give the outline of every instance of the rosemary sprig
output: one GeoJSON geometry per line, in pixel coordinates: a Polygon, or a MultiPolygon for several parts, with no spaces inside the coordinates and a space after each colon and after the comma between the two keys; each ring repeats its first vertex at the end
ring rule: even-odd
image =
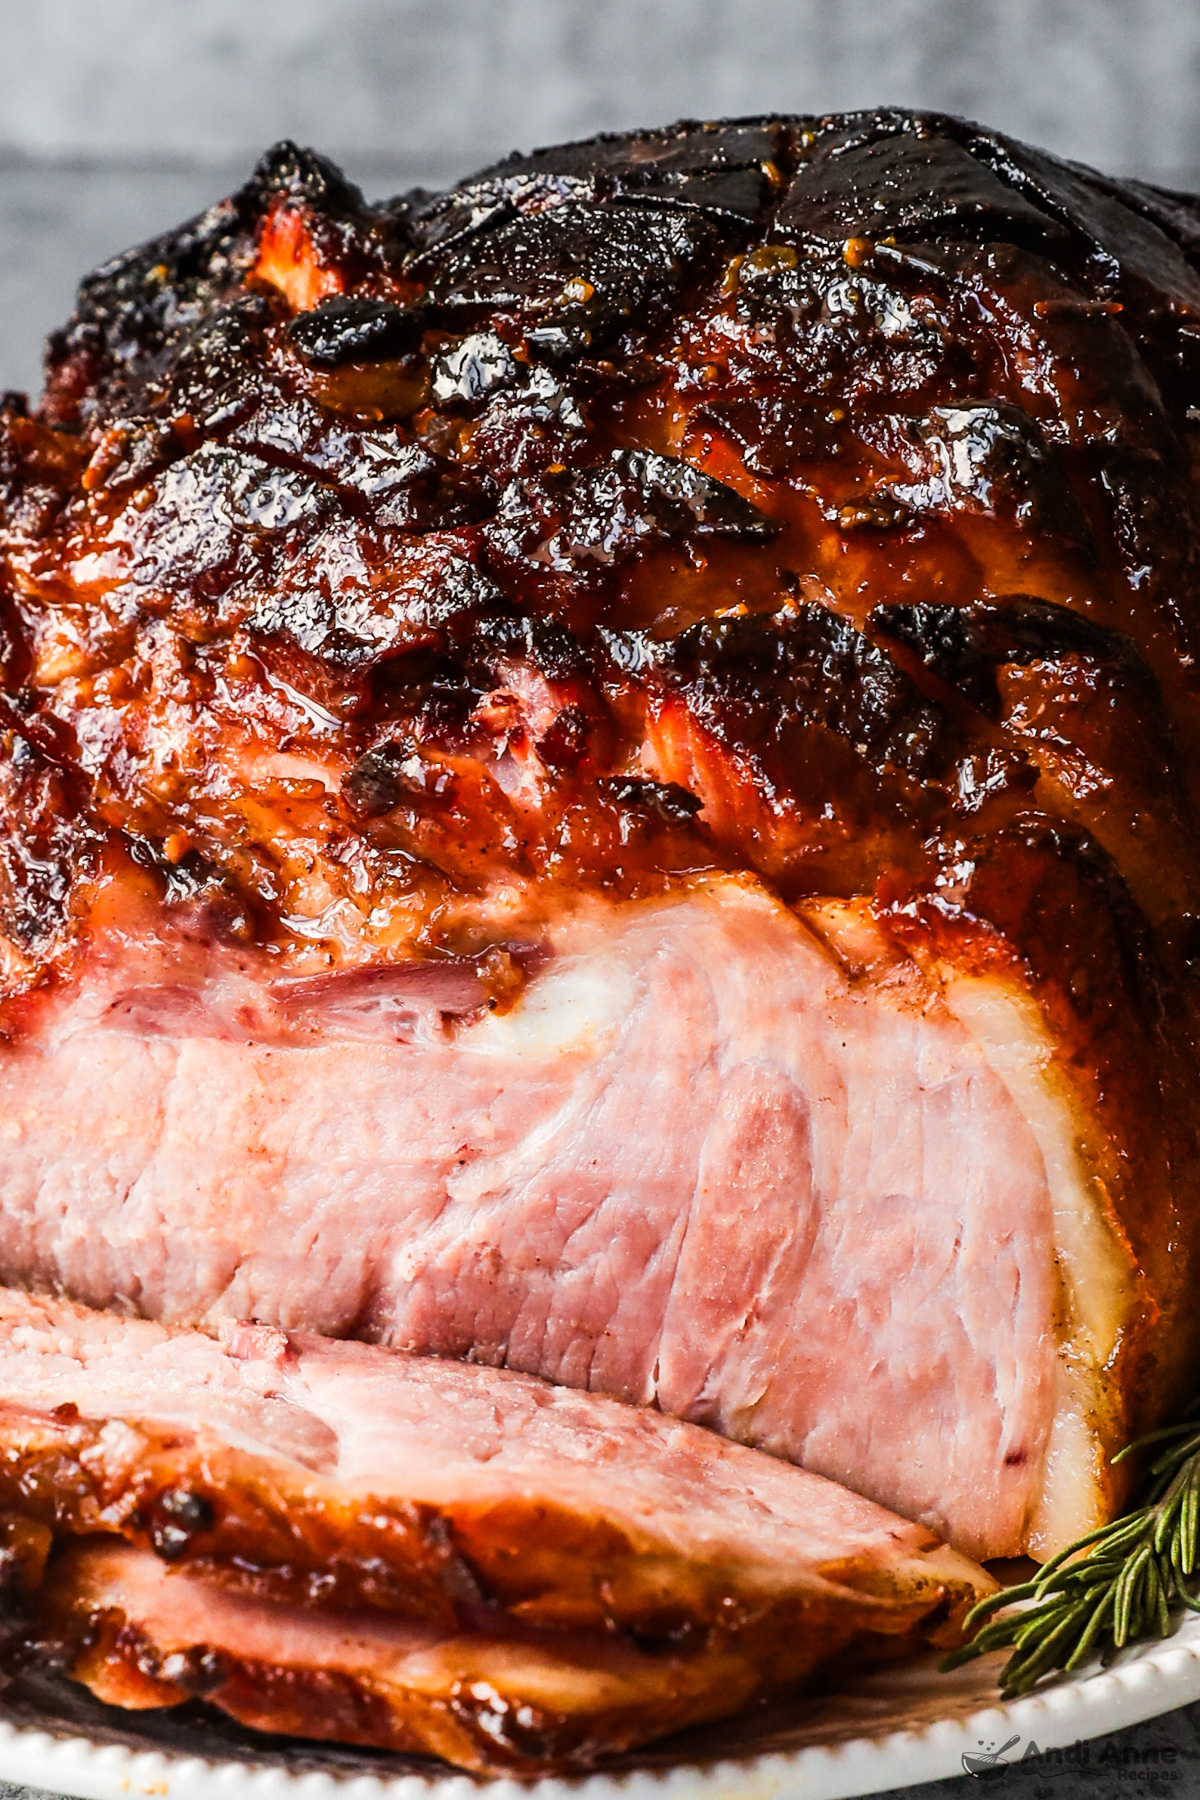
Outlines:
{"type": "Polygon", "coordinates": [[[1166,1637],[1172,1631],[1171,1608],[1177,1603],[1200,1612],[1200,1575],[1193,1585],[1200,1520],[1200,1431],[1195,1406],[1180,1424],[1160,1429],[1130,1444],[1112,1460],[1116,1463],[1156,1445],[1162,1447],[1145,1474],[1141,1504],[1122,1517],[1083,1536],[1045,1563],[1033,1581],[1004,1589],[976,1604],[963,1626],[973,1637],[941,1663],[947,1671],[990,1651],[1009,1647],[1013,1651],[1000,1677],[1004,1700],[1028,1691],[1053,1670],[1074,1671],[1095,1654],[1107,1665],[1126,1644],[1155,1635],[1166,1637]]]}

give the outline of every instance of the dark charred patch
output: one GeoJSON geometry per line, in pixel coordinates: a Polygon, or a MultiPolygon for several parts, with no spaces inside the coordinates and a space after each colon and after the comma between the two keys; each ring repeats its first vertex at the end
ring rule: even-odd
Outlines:
{"type": "Polygon", "coordinates": [[[582,191],[597,197],[618,195],[699,208],[750,221],[762,215],[792,153],[792,130],[788,122],[767,119],[703,123],[684,121],[658,131],[603,135],[587,141],[539,150],[528,156],[515,155],[487,171],[477,180],[477,190],[522,198],[582,191]]]}
{"type": "Polygon", "coordinates": [[[862,442],[905,467],[905,475],[888,481],[885,493],[909,514],[966,511],[1011,518],[1019,527],[1052,532],[1059,541],[1090,546],[1093,537],[1056,454],[1036,420],[1015,405],[1002,402],[968,401],[936,407],[918,420],[889,414],[862,420],[853,429],[862,442]]]}
{"type": "Polygon", "coordinates": [[[275,318],[272,303],[265,295],[240,293],[203,312],[193,321],[181,321],[173,336],[170,359],[165,368],[148,367],[140,384],[130,390],[157,416],[190,419],[193,436],[220,435],[251,411],[263,384],[252,374],[265,357],[266,333],[275,318]]]}
{"type": "Polygon", "coordinates": [[[800,250],[786,243],[771,243],[748,252],[731,274],[734,315],[748,327],[731,345],[730,370],[740,386],[763,383],[770,392],[782,379],[799,402],[842,412],[853,426],[880,412],[934,400],[952,387],[968,394],[980,378],[978,345],[972,333],[963,331],[954,316],[948,283],[936,269],[886,261],[881,253],[864,264],[847,265],[839,245],[800,250]]]}
{"type": "Polygon", "coordinates": [[[475,623],[470,635],[459,639],[464,651],[478,658],[492,672],[504,661],[526,661],[551,680],[564,681],[590,672],[590,658],[578,639],[562,621],[546,615],[525,615],[497,612],[481,616],[475,623]]]}
{"type": "Polygon", "coordinates": [[[880,632],[905,644],[939,677],[986,711],[998,712],[1000,703],[996,682],[996,670],[1006,664],[1054,663],[1070,656],[1113,668],[1156,712],[1160,709],[1155,682],[1134,642],[1125,635],[1102,628],[1068,608],[1023,596],[1012,596],[996,603],[978,602],[963,606],[925,604],[879,607],[872,614],[872,625],[880,632]]]}
{"type": "Polygon", "coordinates": [[[1200,653],[1193,610],[1188,600],[1197,574],[1196,524],[1190,485],[1155,453],[1120,446],[1105,454],[1099,480],[1110,507],[1116,548],[1130,588],[1145,595],[1169,622],[1178,649],[1193,661],[1200,653]]]}
{"type": "Polygon", "coordinates": [[[365,820],[380,817],[394,809],[404,799],[423,796],[426,790],[425,769],[415,745],[392,741],[374,748],[359,758],[342,781],[340,792],[343,803],[355,818],[365,820]]]}
{"type": "Polygon", "coordinates": [[[288,342],[307,363],[319,368],[332,369],[349,362],[371,361],[402,356],[419,344],[425,323],[423,309],[350,296],[335,296],[313,310],[296,316],[287,327],[288,342]]]}
{"type": "Polygon", "coordinates": [[[798,734],[815,730],[842,740],[853,756],[880,771],[890,769],[920,778],[933,772],[945,750],[945,723],[888,656],[845,620],[819,606],[807,606],[784,618],[750,616],[694,625],[653,654],[654,671],[685,697],[690,713],[720,741],[742,750],[801,750],[798,734]]]}
{"type": "Polygon", "coordinates": [[[151,1509],[146,1528],[150,1543],[158,1558],[169,1563],[179,1561],[190,1552],[197,1537],[211,1530],[215,1522],[215,1512],[211,1501],[201,1493],[185,1488],[168,1489],[159,1496],[151,1509]]]}
{"type": "Polygon", "coordinates": [[[230,432],[225,442],[334,488],[342,499],[385,527],[409,526],[426,528],[447,523],[443,489],[459,482],[458,472],[395,426],[360,427],[333,420],[303,399],[275,396],[230,432]]]}
{"type": "Polygon", "coordinates": [[[675,539],[721,537],[752,543],[768,542],[779,528],[756,507],[731,488],[691,465],[647,450],[615,450],[606,464],[512,483],[502,496],[497,519],[484,529],[489,554],[503,567],[510,563],[559,572],[606,569],[627,561],[646,543],[675,539]]]}
{"type": "MultiPolygon", "coordinates": [[[[1005,738],[1027,762],[1026,776],[1044,775],[1040,804],[1088,827],[1119,863],[1147,916],[1159,920],[1183,909],[1192,879],[1195,835],[1181,777],[1181,760],[1158,684],[1136,644],[1128,636],[1102,628],[1066,608],[1017,596],[988,605],[881,608],[872,619],[879,630],[905,643],[937,676],[1000,724],[1005,738]]],[[[1001,768],[989,773],[974,760],[962,765],[958,788],[966,810],[974,810],[989,782],[1010,778],[1001,768]]]]}
{"type": "Polygon", "coordinates": [[[1089,178],[1093,186],[1121,201],[1126,206],[1150,220],[1175,242],[1191,261],[1200,253],[1200,207],[1195,196],[1137,180],[1116,181],[1090,170],[1089,178]]]}
{"type": "Polygon", "coordinates": [[[857,238],[933,239],[955,237],[978,241],[997,239],[1041,246],[1067,238],[1064,226],[1004,181],[944,129],[949,122],[925,115],[896,120],[894,132],[885,113],[876,124],[838,134],[797,170],[775,216],[777,234],[842,243],[857,238]]]}
{"type": "Polygon", "coordinates": [[[330,159],[315,151],[285,139],[278,142],[263,154],[240,198],[258,211],[265,211],[272,199],[285,198],[305,205],[321,216],[352,222],[359,218],[365,208],[362,193],[330,159]]]}
{"type": "Polygon", "coordinates": [[[66,328],[50,337],[47,354],[47,402],[51,422],[69,425],[88,421],[139,392],[165,348],[214,309],[244,275],[252,259],[251,208],[244,193],[215,205],[187,224],[104,265],[81,284],[74,317],[66,328]]]}
{"type": "Polygon", "coordinates": [[[358,673],[419,647],[439,643],[444,629],[495,604],[500,595],[494,583],[450,540],[399,539],[344,524],[316,536],[302,548],[288,571],[288,579],[258,602],[246,623],[255,638],[287,640],[335,670],[358,673]]]}
{"type": "Polygon", "coordinates": [[[429,281],[429,298],[434,311],[450,321],[462,314],[513,313],[523,321],[528,339],[548,354],[576,355],[600,348],[651,301],[661,302],[672,296],[699,259],[715,247],[715,229],[698,215],[646,206],[592,206],[570,201],[548,210],[506,217],[443,250],[429,250],[412,270],[429,281]]]}
{"type": "Polygon", "coordinates": [[[128,509],[122,521],[130,548],[134,582],[150,589],[185,583],[198,599],[214,601],[232,589],[249,589],[274,579],[275,560],[285,543],[337,512],[335,497],[302,475],[231,448],[208,444],[180,460],[158,477],[144,500],[128,509]]]}
{"type": "Polygon", "coordinates": [[[1157,296],[1160,302],[1193,316],[1200,316],[1200,278],[1170,237],[1145,212],[1144,204],[1130,207],[1121,188],[1093,176],[1092,172],[998,135],[982,133],[972,139],[971,150],[1008,183],[1059,222],[1060,229],[1083,241],[1092,256],[1094,276],[1102,285],[1106,278],[1116,286],[1135,284],[1157,296]]]}
{"type": "Polygon", "coordinates": [[[611,804],[645,816],[666,825],[687,825],[702,809],[702,801],[679,784],[658,782],[636,778],[619,777],[602,780],[598,785],[602,797],[611,804]]]}
{"type": "Polygon", "coordinates": [[[47,956],[67,924],[71,899],[76,883],[87,874],[99,842],[99,834],[82,805],[81,783],[71,766],[50,758],[34,741],[39,734],[36,725],[26,734],[19,716],[6,706],[0,712],[0,930],[20,951],[34,958],[47,956]]]}
{"type": "MultiPolygon", "coordinates": [[[[793,156],[794,123],[781,120],[746,120],[714,124],[683,121],[662,131],[603,135],[594,139],[513,156],[442,196],[430,196],[417,191],[392,204],[417,243],[415,268],[432,267],[449,253],[470,255],[473,241],[513,225],[523,214],[565,207],[590,208],[613,202],[652,208],[660,215],[669,209],[705,214],[725,230],[743,230],[765,215],[793,156]]],[[[579,335],[561,324],[543,328],[547,347],[567,352],[579,349],[579,335]]],[[[637,224],[618,218],[614,230],[636,232],[637,224]]]]}
{"type": "Polygon", "coordinates": [[[706,430],[715,430],[727,436],[741,451],[746,468],[754,475],[770,478],[785,476],[796,464],[838,454],[842,420],[804,395],[785,394],[740,398],[705,403],[696,408],[689,418],[689,437],[706,430]]]}
{"type": "Polygon", "coordinates": [[[176,389],[176,410],[186,388],[201,417],[213,417],[230,404],[239,369],[236,341],[212,329],[222,309],[255,313],[260,323],[274,315],[268,297],[239,291],[255,259],[258,227],[274,206],[284,204],[302,209],[330,254],[362,264],[365,211],[361,194],[327,158],[284,141],[265,154],[250,180],[237,192],[180,227],[110,261],[83,281],[71,322],[48,343],[46,413],[51,422],[72,426],[134,411],[165,382],[176,389]]]}

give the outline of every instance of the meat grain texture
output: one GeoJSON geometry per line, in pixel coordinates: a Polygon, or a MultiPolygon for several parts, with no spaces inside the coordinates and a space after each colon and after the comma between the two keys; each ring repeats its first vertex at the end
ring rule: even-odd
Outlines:
{"type": "MultiPolygon", "coordinates": [[[[1180,1400],[1195,1366],[1197,789],[1200,761],[1195,453],[1200,412],[1200,208],[1190,198],[1103,177],[948,117],[887,112],[681,126],[516,156],[449,192],[370,205],[321,157],[281,144],[235,197],[85,280],[35,409],[9,395],[0,434],[0,956],[0,1280],[185,1329],[241,1321],[481,1363],[658,1409],[846,1484],[980,1557],[1050,1552],[1110,1513],[1123,1497],[1110,1455],[1180,1400]]],[[[75,1583],[151,1594],[156,1577],[128,1544],[75,1583]]]]}

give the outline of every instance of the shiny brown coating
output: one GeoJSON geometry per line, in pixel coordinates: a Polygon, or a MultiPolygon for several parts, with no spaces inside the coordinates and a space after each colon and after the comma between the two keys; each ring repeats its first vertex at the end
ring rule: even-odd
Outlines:
{"type": "Polygon", "coordinates": [[[926,960],[1006,957],[1042,998],[1065,1070],[1105,1122],[1108,1190],[1146,1281],[1145,1333],[1186,1291],[1196,1155],[1192,961],[1197,951],[1198,634],[1194,456],[1200,398],[1200,208],[1187,197],[1108,180],[957,120],[888,111],[673,127],[515,157],[449,192],[369,206],[322,158],[280,145],[236,197],[87,279],[72,322],[51,340],[41,407],[9,399],[0,446],[5,763],[0,888],[11,1031],[99,929],[153,913],[307,972],[537,940],[539,920],[580,893],[649,894],[698,869],[753,868],[791,902],[813,895],[873,895],[883,927],[926,960]]]}

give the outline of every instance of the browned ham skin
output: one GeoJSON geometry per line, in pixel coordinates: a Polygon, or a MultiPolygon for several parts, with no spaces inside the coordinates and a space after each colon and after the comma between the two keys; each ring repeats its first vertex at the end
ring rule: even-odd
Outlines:
{"type": "MultiPolygon", "coordinates": [[[[0,1280],[187,1326],[241,1318],[477,1359],[660,1407],[848,1482],[981,1556],[1054,1548],[1118,1504],[1110,1452],[1163,1415],[1190,1381],[1195,1353],[1197,768],[1195,437],[1200,406],[1200,208],[1189,198],[1083,171],[956,119],[888,112],[679,126],[516,157],[447,193],[370,205],[322,158],[282,144],[235,197],[87,278],[73,320],[52,338],[41,402],[6,397],[0,424],[0,1280]]],[[[330,1551],[318,1545],[269,1604],[300,1602],[330,1551]]],[[[340,1605],[364,1600],[333,1555],[340,1605]]],[[[293,1500],[253,1528],[290,1530],[293,1500]]]]}
{"type": "Polygon", "coordinates": [[[369,207],[321,158],[280,145],[235,198],[87,280],[71,325],[51,339],[46,396],[32,416],[12,397],[3,435],[6,727],[11,745],[5,918],[26,982],[69,951],[100,888],[131,881],[233,936],[304,964],[475,949],[481,897],[501,881],[533,918],[583,884],[618,893],[661,891],[680,867],[759,867],[787,894],[941,891],[970,846],[1049,829],[1099,842],[1177,951],[1195,880],[1185,757],[1194,737],[1189,320],[1200,307],[1190,202],[1101,179],[948,119],[888,114],[678,128],[517,158],[445,195],[369,207]]]}

